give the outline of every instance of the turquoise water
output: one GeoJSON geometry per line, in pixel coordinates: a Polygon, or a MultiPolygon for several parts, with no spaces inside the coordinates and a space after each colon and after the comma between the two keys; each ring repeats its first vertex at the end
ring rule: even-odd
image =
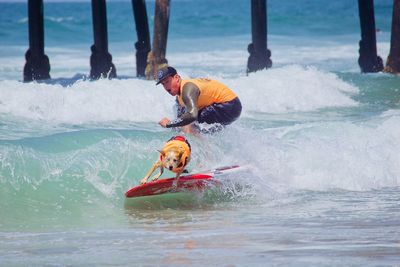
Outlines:
{"type": "MultiPolygon", "coordinates": [[[[201,138],[189,137],[193,150],[189,169],[194,172],[232,164],[249,165],[250,171],[223,178],[221,191],[190,196],[170,196],[156,199],[148,206],[126,205],[124,192],[139,182],[159,155],[157,151],[175,132],[160,128],[157,123],[163,117],[173,117],[173,99],[152,81],[136,79],[134,48],[136,34],[130,1],[107,1],[109,48],[120,79],[88,81],[90,49],[93,39],[89,1],[77,2],[45,1],[45,51],[50,59],[52,80],[45,83],[21,83],[27,45],[27,11],[25,2],[0,1],[0,266],[336,266],[397,266],[400,261],[399,244],[400,222],[399,196],[400,190],[400,78],[382,73],[361,75],[358,64],[358,42],[360,38],[357,1],[320,1],[314,0],[286,1],[268,0],[268,46],[272,50],[272,69],[246,75],[247,46],[251,39],[249,0],[215,1],[173,0],[166,58],[186,77],[206,76],[221,80],[237,92],[243,104],[243,116],[222,133],[201,138]],[[164,200],[172,205],[161,205],[164,200]]],[[[389,52],[392,1],[382,0],[375,3],[378,54],[385,60],[389,52]]],[[[154,1],[146,1],[151,30],[153,25],[154,1]]]]}

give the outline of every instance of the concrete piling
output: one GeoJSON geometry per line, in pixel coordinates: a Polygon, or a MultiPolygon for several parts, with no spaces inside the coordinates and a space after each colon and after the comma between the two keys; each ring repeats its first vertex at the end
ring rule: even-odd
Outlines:
{"type": "MultiPolygon", "coordinates": [[[[131,0],[137,33],[137,40],[135,44],[137,77],[145,77],[149,79],[155,79],[158,69],[168,65],[166,55],[170,10],[170,0],[156,0],[155,5],[153,47],[151,50],[150,36],[145,0],[131,0]]],[[[400,73],[400,0],[393,0],[393,6],[390,53],[387,59],[385,70],[383,67],[383,62],[377,53],[375,20],[374,15],[374,0],[358,0],[359,14],[361,33],[361,39],[359,43],[359,56],[358,63],[363,73],[384,71],[390,73],[400,73]]],[[[50,79],[50,66],[49,59],[44,51],[44,29],[43,0],[28,0],[29,34],[29,47],[25,54],[26,61],[23,71],[23,81],[28,81],[50,79]]],[[[101,77],[117,78],[116,69],[112,61],[112,57],[108,50],[106,0],[91,0],[93,27],[94,43],[91,47],[90,66],[90,79],[97,79],[101,77]]],[[[251,19],[252,41],[248,46],[249,57],[247,63],[247,73],[272,67],[271,54],[267,44],[267,0],[251,0],[251,19]]]]}
{"type": "Polygon", "coordinates": [[[39,80],[50,79],[50,66],[49,59],[44,53],[44,39],[43,4],[43,0],[29,0],[28,3],[29,36],[29,49],[26,51],[25,56],[26,62],[23,71],[23,82],[29,82],[35,80],[39,80]]]}
{"type": "Polygon", "coordinates": [[[90,73],[90,79],[98,79],[101,77],[114,78],[118,75],[116,73],[116,69],[112,61],[112,57],[108,50],[107,20],[106,11],[106,5],[105,0],[92,0],[92,13],[93,23],[94,43],[91,47],[91,51],[90,64],[91,68],[90,73]]]}
{"type": "Polygon", "coordinates": [[[383,62],[381,58],[377,55],[376,38],[376,33],[374,13],[374,4],[373,0],[358,0],[359,12],[360,23],[361,29],[361,39],[359,43],[359,57],[358,62],[362,72],[366,73],[369,72],[378,72],[383,70],[383,62]]]}
{"type": "Polygon", "coordinates": [[[147,65],[145,70],[147,79],[155,79],[157,71],[161,68],[167,66],[168,62],[166,58],[166,52],[168,32],[169,21],[170,7],[170,0],[156,0],[154,22],[153,45],[153,49],[149,53],[147,59],[147,65]]]}
{"type": "Polygon", "coordinates": [[[400,0],[394,0],[393,3],[392,24],[391,33],[391,40],[390,51],[386,64],[384,71],[390,73],[396,74],[400,73],[400,0]]]}
{"type": "Polygon", "coordinates": [[[252,42],[248,46],[248,51],[250,54],[247,64],[247,73],[269,68],[272,66],[271,56],[271,52],[267,47],[267,0],[251,0],[251,14],[252,42]]]}
{"type": "Polygon", "coordinates": [[[145,0],[132,0],[132,5],[134,16],[136,28],[137,36],[137,42],[135,43],[136,53],[136,61],[137,77],[145,77],[145,70],[147,62],[147,56],[151,49],[149,29],[148,22],[145,0]]]}

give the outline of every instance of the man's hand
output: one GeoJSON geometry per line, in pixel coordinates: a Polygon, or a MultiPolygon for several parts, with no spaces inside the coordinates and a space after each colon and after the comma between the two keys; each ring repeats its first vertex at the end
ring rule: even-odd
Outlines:
{"type": "Polygon", "coordinates": [[[164,118],[159,121],[159,125],[160,125],[165,128],[166,128],[166,126],[170,121],[170,119],[166,118],[164,118]]]}

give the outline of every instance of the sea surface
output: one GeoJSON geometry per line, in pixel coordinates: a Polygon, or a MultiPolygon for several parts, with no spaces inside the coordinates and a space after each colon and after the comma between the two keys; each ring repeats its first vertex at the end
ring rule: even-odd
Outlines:
{"type": "MultiPolygon", "coordinates": [[[[215,191],[186,196],[174,196],[137,206],[126,205],[124,192],[138,184],[158,156],[157,150],[176,132],[157,126],[162,117],[174,118],[173,99],[155,82],[136,78],[135,43],[137,39],[131,1],[107,1],[109,50],[119,79],[91,81],[87,79],[90,70],[90,47],[93,43],[90,1],[44,1],[45,51],[50,60],[52,80],[44,82],[22,83],[24,55],[29,45],[27,7],[26,1],[0,1],[0,266],[400,266],[400,77],[383,73],[361,74],[357,63],[360,35],[357,0],[322,0],[268,1],[268,46],[272,53],[273,68],[246,75],[247,47],[251,40],[250,0],[171,0],[167,60],[185,77],[207,77],[220,80],[232,88],[239,96],[243,105],[242,117],[222,132],[200,138],[188,136],[193,150],[189,170],[195,172],[236,164],[248,167],[247,171],[221,179],[223,187],[215,191]]],[[[375,0],[378,54],[386,61],[389,52],[392,0],[375,0]]],[[[151,33],[153,28],[155,1],[146,1],[151,33]]],[[[169,171],[164,177],[174,176],[169,171]]]]}

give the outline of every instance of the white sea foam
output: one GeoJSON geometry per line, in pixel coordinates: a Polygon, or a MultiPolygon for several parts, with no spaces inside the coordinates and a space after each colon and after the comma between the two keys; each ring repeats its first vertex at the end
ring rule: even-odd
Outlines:
{"type": "Polygon", "coordinates": [[[315,130],[305,131],[297,141],[295,146],[289,150],[289,156],[285,165],[290,174],[285,178],[293,186],[309,189],[316,189],[339,188],[351,190],[366,190],[400,185],[400,158],[397,152],[400,148],[400,143],[397,138],[400,133],[400,117],[397,116],[389,119],[378,127],[364,124],[338,123],[317,126],[315,130]]]}
{"type": "Polygon", "coordinates": [[[224,143],[225,149],[231,146],[230,141],[236,139],[235,146],[227,151],[220,152],[219,161],[238,162],[242,164],[251,163],[254,173],[247,179],[253,184],[260,186],[260,190],[272,188],[284,191],[295,189],[318,190],[322,191],[336,189],[363,191],[388,187],[395,187],[400,186],[400,159],[398,151],[400,150],[400,113],[396,111],[391,111],[376,117],[366,122],[351,122],[342,121],[309,123],[260,131],[256,130],[247,130],[228,132],[217,142],[224,143]]]}
{"type": "Polygon", "coordinates": [[[153,82],[135,79],[129,80],[109,80],[105,79],[93,82],[85,81],[78,81],[70,87],[63,87],[59,84],[54,85],[39,83],[22,83],[14,81],[4,81],[0,82],[0,112],[14,116],[46,121],[78,124],[91,122],[124,121],[132,121],[136,122],[151,121],[157,121],[164,115],[172,115],[173,98],[167,97],[166,92],[160,87],[156,88],[153,82]]]}
{"type": "Polygon", "coordinates": [[[71,16],[63,17],[59,17],[47,16],[46,15],[45,20],[48,20],[54,22],[60,23],[66,21],[72,21],[77,20],[73,17],[71,16]]]}
{"type": "Polygon", "coordinates": [[[308,68],[297,66],[286,66],[286,67],[270,69],[271,70],[257,72],[249,76],[231,80],[226,82],[236,89],[243,103],[245,112],[257,112],[280,113],[298,111],[310,111],[322,108],[331,107],[356,106],[358,104],[351,99],[351,95],[357,94],[359,89],[339,79],[336,75],[322,71],[312,67],[308,68]]]}
{"type": "MultiPolygon", "coordinates": [[[[172,109],[174,98],[169,96],[161,86],[156,87],[153,81],[148,81],[136,79],[112,80],[103,79],[95,82],[79,81],[68,87],[63,87],[59,84],[29,83],[23,83],[15,81],[0,81],[0,113],[37,120],[77,124],[93,122],[115,121],[154,122],[165,116],[173,116],[172,109]]],[[[297,66],[288,66],[288,67],[273,69],[233,79],[221,79],[227,84],[234,88],[242,100],[244,109],[243,116],[249,116],[253,112],[279,113],[291,111],[308,111],[326,107],[345,106],[353,106],[358,104],[348,96],[357,93],[358,89],[342,81],[333,74],[320,71],[314,68],[305,68],[297,66]]]]}

